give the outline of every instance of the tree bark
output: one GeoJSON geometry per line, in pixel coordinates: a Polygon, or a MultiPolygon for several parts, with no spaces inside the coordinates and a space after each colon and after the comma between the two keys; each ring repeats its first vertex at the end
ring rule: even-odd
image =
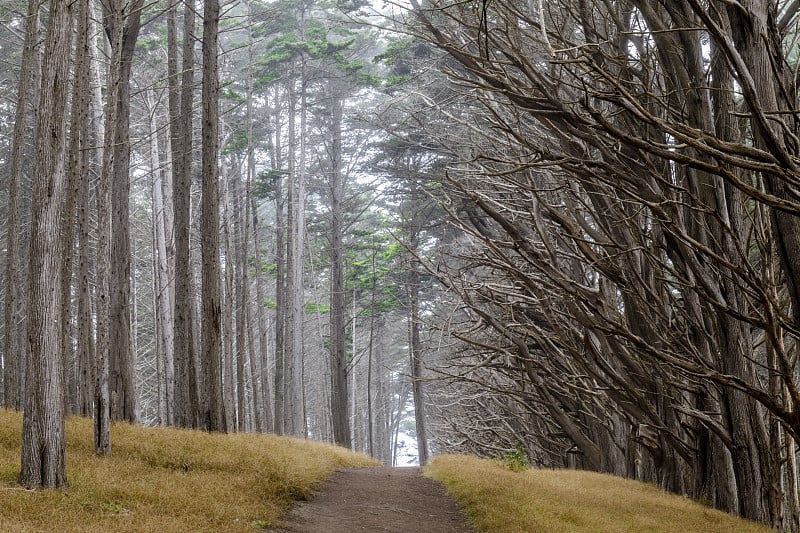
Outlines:
{"type": "Polygon", "coordinates": [[[22,449],[22,461],[19,482],[27,488],[55,488],[65,485],[65,440],[64,427],[65,415],[63,398],[64,378],[63,360],[60,355],[61,290],[60,285],[60,233],[65,192],[66,113],[74,2],[67,0],[53,0],[50,4],[40,96],[38,100],[32,197],[32,227],[29,266],[28,340],[30,348],[24,406],[22,449]]]}
{"type": "Polygon", "coordinates": [[[205,406],[202,424],[208,431],[227,431],[224,408],[222,377],[220,275],[219,236],[219,177],[218,160],[219,132],[218,29],[220,8],[218,0],[204,0],[203,38],[202,121],[202,174],[201,232],[203,257],[202,270],[202,356],[201,365],[204,378],[205,406]]]}
{"type": "MultiPolygon", "coordinates": [[[[73,358],[72,317],[71,294],[72,294],[73,256],[76,230],[86,229],[85,220],[78,226],[79,207],[89,208],[83,201],[84,187],[82,181],[88,174],[88,134],[90,89],[89,78],[89,41],[88,36],[89,12],[87,2],[82,2],[78,5],[75,53],[74,79],[72,94],[72,113],[70,119],[70,132],[69,163],[67,185],[68,191],[64,209],[64,229],[62,243],[63,266],[61,284],[63,313],[62,332],[62,354],[66,371],[65,404],[71,413],[85,413],[81,396],[83,380],[81,378],[81,363],[84,357],[73,358]],[[79,205],[79,198],[84,205],[79,205]]],[[[85,338],[77,343],[80,350],[85,344],[85,338]]],[[[78,325],[82,317],[78,314],[78,325]]],[[[82,275],[79,269],[78,276],[82,275]]]]}
{"type": "MultiPolygon", "coordinates": [[[[284,195],[284,177],[282,173],[275,176],[274,180],[276,249],[275,257],[276,267],[275,344],[275,367],[273,391],[274,395],[274,432],[281,436],[289,430],[286,422],[286,394],[287,357],[286,340],[287,333],[286,276],[287,265],[286,218],[286,201],[284,195]]],[[[275,125],[273,149],[273,168],[281,169],[283,163],[281,147],[282,130],[281,125],[281,114],[279,94],[279,88],[275,88],[274,115],[275,125]]]]}
{"type": "Polygon", "coordinates": [[[136,399],[134,387],[134,368],[131,335],[131,316],[130,259],[131,255],[129,198],[130,194],[130,80],[133,57],[140,27],[141,13],[145,0],[136,0],[131,3],[118,1],[114,8],[122,13],[121,21],[117,22],[114,16],[104,13],[107,36],[121,31],[122,37],[120,42],[111,41],[112,55],[114,46],[120,46],[118,99],[113,103],[117,108],[113,132],[113,175],[111,189],[112,214],[111,267],[110,315],[109,348],[109,382],[112,419],[136,422],[136,399]],[[124,25],[120,31],[113,27],[117,23],[124,25]]]}
{"type": "Polygon", "coordinates": [[[25,293],[21,289],[23,285],[23,275],[18,263],[26,250],[20,250],[20,234],[18,230],[20,223],[20,192],[23,175],[22,169],[25,151],[25,135],[28,122],[27,117],[34,73],[38,65],[36,46],[39,29],[39,16],[40,0],[29,0],[26,18],[20,78],[18,88],[9,172],[7,238],[5,282],[7,290],[5,301],[4,316],[3,381],[4,405],[11,409],[19,409],[21,405],[21,394],[24,383],[23,374],[26,364],[27,342],[23,341],[19,332],[24,329],[24,310],[26,306],[25,293]]]}
{"type": "Polygon", "coordinates": [[[192,122],[194,59],[194,0],[185,0],[183,46],[183,63],[180,100],[180,112],[177,117],[171,110],[174,192],[173,201],[175,252],[174,353],[175,375],[173,413],[175,426],[190,427],[193,418],[190,400],[193,377],[192,373],[194,354],[191,329],[193,295],[190,284],[190,226],[192,147],[192,122]]]}
{"type": "Polygon", "coordinates": [[[330,355],[331,389],[331,408],[334,442],[339,445],[348,448],[352,447],[352,440],[350,428],[350,415],[348,407],[348,389],[345,317],[344,247],[343,242],[344,223],[343,198],[345,185],[342,170],[342,125],[343,103],[341,98],[332,95],[330,123],[331,131],[330,166],[330,214],[331,218],[330,233],[331,252],[330,327],[331,342],[330,355]]]}

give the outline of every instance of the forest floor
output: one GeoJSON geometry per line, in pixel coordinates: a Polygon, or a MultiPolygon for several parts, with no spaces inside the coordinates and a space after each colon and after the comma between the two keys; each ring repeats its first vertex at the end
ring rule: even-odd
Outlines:
{"type": "Polygon", "coordinates": [[[309,501],[300,503],[279,523],[280,528],[271,530],[276,533],[349,533],[358,531],[404,533],[467,533],[473,531],[467,524],[465,516],[439,483],[422,476],[420,468],[408,467],[403,468],[372,467],[368,468],[350,468],[336,472],[309,501]]]}

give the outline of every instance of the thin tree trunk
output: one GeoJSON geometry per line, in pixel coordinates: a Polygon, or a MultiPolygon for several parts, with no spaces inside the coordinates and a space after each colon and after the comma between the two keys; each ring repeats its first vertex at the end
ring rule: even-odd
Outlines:
{"type": "Polygon", "coordinates": [[[408,289],[409,293],[409,346],[412,389],[415,414],[416,434],[419,462],[421,466],[427,465],[429,459],[427,437],[421,352],[422,348],[420,337],[419,291],[420,287],[419,273],[415,264],[409,275],[408,289]]]}
{"type": "Polygon", "coordinates": [[[370,319],[368,349],[367,380],[367,419],[368,453],[371,457],[375,458],[374,439],[374,430],[373,423],[374,417],[372,396],[373,398],[373,360],[375,337],[376,294],[377,286],[377,281],[376,264],[375,260],[377,251],[375,244],[375,240],[373,235],[371,251],[371,274],[370,319]]]}
{"type": "MultiPolygon", "coordinates": [[[[237,403],[239,404],[238,423],[243,431],[248,428],[247,415],[248,414],[246,393],[247,387],[247,381],[246,376],[249,357],[249,347],[246,341],[246,320],[245,315],[247,303],[247,281],[246,252],[243,245],[243,239],[247,236],[243,226],[241,189],[240,184],[231,180],[231,193],[232,207],[234,255],[231,257],[232,267],[236,273],[235,288],[236,299],[235,308],[237,391],[237,403]]],[[[239,177],[234,178],[238,181],[239,177]]]]}
{"type": "Polygon", "coordinates": [[[297,388],[295,375],[299,373],[298,354],[302,349],[297,345],[302,344],[302,333],[298,331],[302,329],[302,280],[298,280],[298,270],[302,272],[302,268],[296,266],[301,260],[303,247],[297,245],[299,224],[297,220],[301,204],[298,198],[298,184],[300,180],[297,161],[297,147],[298,137],[296,123],[297,97],[294,77],[287,82],[288,90],[288,126],[289,152],[288,156],[289,178],[287,185],[287,214],[286,221],[287,231],[286,282],[286,298],[284,302],[286,311],[285,362],[283,381],[285,402],[284,423],[285,431],[292,435],[299,435],[301,420],[299,420],[300,402],[299,392],[297,388]]]}
{"type": "MultiPolygon", "coordinates": [[[[268,332],[269,328],[266,310],[266,302],[265,285],[263,278],[262,260],[259,240],[258,221],[255,200],[248,192],[248,196],[252,205],[252,215],[254,250],[254,262],[256,266],[255,275],[257,302],[256,302],[259,339],[259,350],[256,355],[261,366],[262,392],[262,403],[264,407],[264,430],[269,432],[269,428],[273,428],[274,422],[272,407],[269,373],[270,364],[269,359],[268,332]]],[[[252,189],[248,182],[248,191],[252,189]]]]}
{"type": "Polygon", "coordinates": [[[344,252],[343,248],[344,216],[343,206],[344,182],[342,171],[342,126],[343,104],[342,100],[333,95],[331,104],[331,143],[330,162],[331,166],[330,183],[331,204],[330,208],[331,222],[330,230],[331,248],[331,256],[330,333],[331,337],[330,358],[331,386],[331,408],[334,442],[349,449],[352,445],[348,404],[347,352],[346,348],[345,313],[344,252]]]}
{"type": "Polygon", "coordinates": [[[19,333],[24,327],[25,291],[22,291],[23,277],[19,264],[20,258],[25,255],[25,250],[20,250],[20,233],[17,229],[20,224],[20,191],[23,178],[23,163],[25,148],[25,137],[31,88],[38,63],[36,45],[39,29],[39,16],[40,0],[29,0],[25,29],[20,78],[18,88],[9,175],[5,282],[7,290],[4,313],[4,364],[3,368],[4,404],[7,408],[16,409],[21,408],[22,373],[25,367],[27,344],[19,333]]]}
{"type": "MultiPolygon", "coordinates": [[[[283,188],[284,178],[282,174],[278,174],[275,178],[274,188],[276,216],[276,252],[275,256],[276,266],[276,302],[275,347],[274,400],[274,432],[281,436],[289,430],[286,420],[287,404],[286,400],[287,352],[286,340],[287,334],[286,276],[287,264],[287,256],[286,229],[288,217],[284,216],[286,205],[283,188]]],[[[278,95],[279,89],[275,88],[274,115],[275,124],[273,158],[273,168],[281,169],[283,161],[281,152],[282,148],[281,140],[282,136],[280,101],[278,95]]]]}
{"type": "Polygon", "coordinates": [[[114,177],[114,159],[118,154],[113,145],[116,140],[115,134],[119,107],[117,100],[121,97],[123,81],[122,76],[122,59],[124,23],[123,6],[116,2],[107,7],[112,11],[104,13],[108,26],[112,31],[109,36],[111,41],[111,61],[109,67],[104,139],[103,162],[97,188],[97,219],[98,229],[96,289],[97,293],[97,357],[95,370],[94,433],[95,452],[107,455],[111,454],[110,429],[111,407],[109,385],[109,367],[112,347],[111,340],[112,321],[111,316],[111,292],[112,280],[111,257],[112,221],[112,184],[114,177]]]}
{"type": "Polygon", "coordinates": [[[290,184],[289,189],[287,224],[289,231],[287,262],[287,300],[289,315],[287,322],[287,346],[286,355],[288,361],[285,379],[289,404],[287,415],[291,433],[297,436],[307,436],[307,426],[304,405],[303,361],[304,309],[304,279],[305,215],[305,159],[306,155],[305,134],[305,125],[306,119],[304,79],[305,68],[301,66],[300,93],[299,103],[297,95],[297,89],[292,82],[289,91],[290,184]],[[299,104],[300,124],[296,124],[295,114],[299,104]]]}
{"type": "MultiPolygon", "coordinates": [[[[62,354],[66,371],[65,404],[68,411],[74,413],[82,413],[80,357],[73,366],[72,315],[71,296],[72,292],[73,256],[77,217],[78,200],[84,193],[82,185],[83,176],[88,174],[88,160],[86,149],[88,145],[89,81],[89,43],[88,34],[89,12],[87,3],[81,2],[78,7],[75,52],[74,78],[72,96],[73,107],[70,122],[71,135],[69,153],[69,163],[67,184],[68,190],[64,211],[64,229],[62,243],[63,264],[61,294],[63,310],[62,333],[62,354]]],[[[78,232],[86,226],[80,225],[78,232]]]]}
{"type": "Polygon", "coordinates": [[[154,223],[156,296],[155,302],[158,321],[157,335],[161,350],[157,353],[163,373],[159,381],[162,392],[159,396],[159,410],[162,414],[162,423],[169,425],[173,423],[171,410],[173,399],[174,375],[174,340],[171,298],[172,286],[170,276],[169,259],[167,249],[167,225],[163,190],[166,173],[161,165],[156,114],[158,108],[154,92],[151,87],[147,93],[150,115],[150,164],[153,178],[151,191],[154,223]]]}
{"type": "Polygon", "coordinates": [[[193,296],[190,283],[191,268],[190,259],[190,219],[192,151],[192,118],[194,63],[194,0],[185,0],[183,47],[183,64],[180,100],[180,113],[176,117],[171,111],[171,121],[173,129],[173,175],[174,183],[173,198],[175,254],[174,350],[175,377],[173,415],[175,425],[186,428],[192,424],[192,407],[190,402],[193,377],[192,373],[194,353],[192,337],[192,306],[193,296]]]}
{"type": "Polygon", "coordinates": [[[234,310],[234,296],[233,285],[234,269],[229,258],[233,257],[231,242],[231,210],[232,195],[230,183],[230,177],[226,175],[223,168],[224,183],[226,184],[226,199],[224,203],[223,220],[223,234],[225,250],[225,290],[223,322],[224,362],[224,381],[226,404],[226,416],[232,431],[237,432],[242,430],[238,417],[234,364],[234,348],[233,344],[234,338],[233,324],[234,310]]]}
{"type": "MultiPolygon", "coordinates": [[[[140,27],[141,11],[145,0],[134,0],[130,5],[125,1],[119,1],[116,8],[124,14],[119,23],[124,24],[122,31],[119,72],[118,98],[114,103],[117,107],[113,133],[114,142],[113,173],[111,196],[112,206],[111,277],[110,307],[109,358],[111,406],[112,419],[134,422],[136,418],[134,382],[134,358],[131,339],[131,298],[130,275],[131,268],[130,217],[129,199],[130,195],[130,80],[133,57],[140,27]]],[[[115,28],[111,26],[106,28],[108,35],[115,34],[115,28]]],[[[112,50],[117,44],[112,40],[112,50]]]]}
{"type": "Polygon", "coordinates": [[[203,257],[202,268],[202,358],[201,365],[203,374],[206,407],[202,422],[203,427],[211,431],[227,431],[224,408],[222,377],[220,275],[219,236],[219,197],[218,140],[219,116],[218,46],[219,0],[204,0],[202,104],[203,108],[202,131],[202,173],[201,236],[203,257]]]}

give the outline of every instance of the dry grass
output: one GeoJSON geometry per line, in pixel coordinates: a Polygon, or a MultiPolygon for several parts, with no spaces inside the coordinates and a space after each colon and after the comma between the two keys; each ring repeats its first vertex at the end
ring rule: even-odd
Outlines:
{"type": "Polygon", "coordinates": [[[117,424],[112,429],[113,457],[98,457],[93,453],[91,420],[74,418],[67,421],[67,490],[27,492],[16,485],[21,447],[21,414],[0,410],[0,531],[118,532],[251,531],[272,524],[293,499],[303,499],[336,468],[348,466],[367,466],[376,464],[364,456],[328,445],[276,436],[247,434],[223,435],[192,431],[117,424]]]}
{"type": "Polygon", "coordinates": [[[681,497],[666,493],[651,485],[602,474],[569,470],[529,470],[516,474],[498,462],[463,456],[440,456],[426,470],[427,475],[443,483],[466,511],[477,530],[485,533],[618,532],[698,533],[747,532],[769,533],[770,529],[748,521],[744,521],[681,497]]]}

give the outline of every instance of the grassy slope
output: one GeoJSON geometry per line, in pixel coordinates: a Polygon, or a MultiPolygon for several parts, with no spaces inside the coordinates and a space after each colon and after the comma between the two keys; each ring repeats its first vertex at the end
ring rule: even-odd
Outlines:
{"type": "Polygon", "coordinates": [[[23,490],[16,485],[21,447],[21,414],[0,410],[0,531],[122,532],[127,531],[255,531],[255,526],[266,526],[285,510],[291,500],[305,497],[336,468],[346,466],[365,466],[374,464],[370,459],[333,446],[282,437],[248,434],[226,435],[119,424],[112,428],[113,457],[98,457],[93,453],[91,420],[75,418],[67,421],[67,474],[69,486],[66,490],[36,492],[23,490]]]}
{"type": "Polygon", "coordinates": [[[688,499],[666,493],[654,486],[597,473],[567,470],[530,470],[516,474],[497,462],[462,456],[440,456],[426,469],[427,475],[443,483],[465,510],[478,531],[489,533],[609,532],[708,533],[735,532],[740,533],[755,532],[766,533],[770,530],[752,522],[745,521],[703,506],[688,499]]]}

